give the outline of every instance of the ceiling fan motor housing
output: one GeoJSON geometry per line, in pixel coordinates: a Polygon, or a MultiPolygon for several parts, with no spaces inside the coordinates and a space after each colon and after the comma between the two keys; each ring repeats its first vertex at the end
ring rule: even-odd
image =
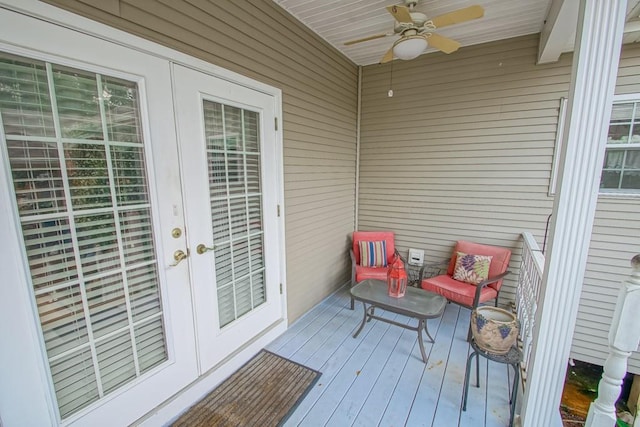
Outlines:
{"type": "Polygon", "coordinates": [[[403,34],[406,30],[413,29],[419,31],[423,27],[427,20],[427,16],[425,14],[418,12],[410,12],[411,18],[413,22],[412,23],[404,22],[395,22],[394,28],[394,32],[399,34],[403,34]]]}

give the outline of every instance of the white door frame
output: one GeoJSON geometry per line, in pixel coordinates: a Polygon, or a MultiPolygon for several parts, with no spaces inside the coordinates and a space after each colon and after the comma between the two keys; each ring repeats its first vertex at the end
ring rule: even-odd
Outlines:
{"type": "MultiPolygon", "coordinates": [[[[155,43],[34,0],[0,0],[0,18],[10,10],[47,21],[92,36],[198,70],[271,95],[276,99],[275,115],[280,125],[276,135],[276,146],[278,163],[278,203],[281,209],[278,220],[280,275],[283,287],[282,302],[282,320],[190,385],[176,394],[154,411],[139,421],[144,425],[155,425],[165,423],[215,386],[272,340],[287,329],[286,288],[286,268],[284,222],[284,201],[282,155],[282,95],[280,90],[155,43]]],[[[0,386],[0,413],[6,426],[18,424],[27,419],[34,421],[31,425],[48,425],[54,422],[54,403],[50,396],[25,386],[25,382],[29,383],[48,382],[47,370],[40,355],[38,329],[30,307],[20,304],[4,303],[2,317],[11,322],[0,322],[0,342],[16,344],[11,351],[0,351],[0,378],[4,378],[0,386]]],[[[2,298],[6,301],[29,299],[27,276],[2,275],[2,298]],[[16,285],[9,288],[8,283],[16,285]]],[[[19,234],[10,215],[0,215],[0,242],[15,240],[19,234]]],[[[0,204],[4,213],[13,203],[9,189],[0,187],[0,204]]],[[[6,262],[22,264],[21,256],[16,252],[2,251],[6,262]]],[[[35,40],[46,35],[27,32],[18,36],[5,37],[13,39],[20,37],[35,40]]],[[[77,43],[77,39],[70,32],[69,43],[77,43]]],[[[0,33],[0,42],[6,38],[0,33]]]]}

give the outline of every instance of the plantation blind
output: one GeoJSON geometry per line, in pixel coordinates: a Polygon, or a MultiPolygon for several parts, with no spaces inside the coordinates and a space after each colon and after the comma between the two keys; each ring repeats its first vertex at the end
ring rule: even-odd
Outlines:
{"type": "Polygon", "coordinates": [[[265,302],[266,298],[262,211],[260,142],[259,135],[259,113],[206,100],[203,104],[212,219],[218,305],[220,327],[227,325],[265,302]]]}
{"type": "Polygon", "coordinates": [[[142,375],[167,359],[162,306],[159,288],[137,83],[0,52],[0,136],[12,179],[34,300],[60,416],[64,419],[142,375]]]}

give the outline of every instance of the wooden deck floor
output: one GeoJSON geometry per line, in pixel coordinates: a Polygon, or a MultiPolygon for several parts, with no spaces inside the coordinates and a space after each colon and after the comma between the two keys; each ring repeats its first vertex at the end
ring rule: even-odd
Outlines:
{"type": "MultiPolygon", "coordinates": [[[[417,343],[416,332],[375,320],[371,321],[355,340],[352,335],[361,322],[363,313],[361,304],[357,302],[355,310],[350,310],[348,290],[342,289],[319,304],[289,327],[288,331],[269,345],[268,350],[322,372],[321,378],[287,421],[286,426],[447,426],[499,427],[507,426],[509,418],[508,395],[513,373],[504,365],[480,359],[480,388],[473,387],[475,380],[473,374],[466,412],[461,410],[465,366],[470,348],[466,340],[470,311],[449,303],[442,318],[428,321],[428,328],[435,340],[434,344],[424,343],[429,363],[423,363],[417,343]]],[[[416,322],[403,316],[382,312],[387,316],[401,322],[416,322]]]]}

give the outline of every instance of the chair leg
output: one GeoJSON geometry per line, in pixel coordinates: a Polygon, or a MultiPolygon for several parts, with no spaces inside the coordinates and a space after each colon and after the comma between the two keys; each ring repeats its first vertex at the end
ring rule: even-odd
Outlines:
{"type": "Polygon", "coordinates": [[[513,365],[515,371],[514,376],[513,389],[511,394],[510,407],[510,418],[509,427],[512,427],[513,425],[517,395],[518,384],[519,380],[519,367],[517,363],[513,365]]]}
{"type": "Polygon", "coordinates": [[[480,354],[476,353],[476,387],[480,388],[479,370],[479,355],[480,354]]]}
{"type": "Polygon", "coordinates": [[[354,300],[352,296],[351,298],[350,305],[350,309],[353,310],[354,310],[354,300]]]}
{"type": "Polygon", "coordinates": [[[469,381],[470,371],[472,360],[474,356],[478,359],[478,355],[474,350],[469,356],[466,367],[464,387],[463,394],[463,411],[467,411],[466,410],[468,395],[469,381]]]}

